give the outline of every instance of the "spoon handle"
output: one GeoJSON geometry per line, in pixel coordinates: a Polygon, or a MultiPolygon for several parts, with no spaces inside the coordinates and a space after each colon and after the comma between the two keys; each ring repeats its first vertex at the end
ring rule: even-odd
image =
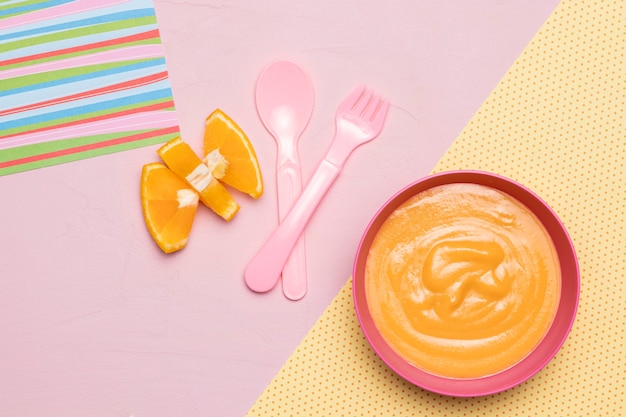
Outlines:
{"type": "MultiPolygon", "coordinates": [[[[287,298],[295,301],[303,298],[306,293],[307,289],[306,253],[305,248],[304,233],[302,232],[282,271],[282,285],[283,293],[287,298]]],[[[277,167],[277,186],[279,219],[282,222],[302,191],[301,170],[297,163],[290,161],[286,161],[277,167]]],[[[297,154],[294,159],[297,161],[297,154]]]]}

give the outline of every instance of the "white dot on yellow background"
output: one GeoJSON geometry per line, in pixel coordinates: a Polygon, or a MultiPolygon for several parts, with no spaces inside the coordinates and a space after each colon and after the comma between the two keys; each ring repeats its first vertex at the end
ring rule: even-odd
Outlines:
{"type": "Polygon", "coordinates": [[[372,351],[360,330],[353,307],[350,281],[345,286],[250,411],[249,416],[618,416],[625,414],[626,382],[624,324],[626,313],[624,275],[626,271],[626,106],[626,7],[623,1],[570,0],[562,2],[436,167],[435,171],[458,169],[478,169],[505,175],[531,188],[553,207],[571,234],[579,259],[581,274],[581,295],[578,315],[570,336],[553,360],[536,376],[519,386],[499,394],[478,398],[455,398],[436,395],[409,384],[390,370],[372,351]]]}

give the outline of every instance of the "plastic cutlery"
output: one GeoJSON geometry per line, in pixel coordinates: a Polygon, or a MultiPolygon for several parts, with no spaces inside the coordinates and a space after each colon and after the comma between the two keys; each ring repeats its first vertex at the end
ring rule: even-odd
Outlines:
{"type": "Polygon", "coordinates": [[[336,124],[335,136],[324,158],[320,163],[306,187],[287,215],[247,266],[243,276],[246,284],[252,291],[263,292],[271,290],[276,284],[285,263],[298,238],[318,205],[339,174],[345,162],[354,149],[378,136],[383,126],[388,109],[388,101],[361,86],[346,98],[337,109],[335,120],[336,124]]]}
{"type": "MultiPolygon", "coordinates": [[[[278,61],[266,68],[259,77],[256,88],[256,105],[259,116],[265,127],[275,139],[278,147],[277,169],[276,167],[279,220],[282,221],[302,190],[301,172],[297,146],[298,139],[309,121],[313,111],[314,97],[312,84],[309,78],[300,67],[290,61],[278,61]]],[[[288,299],[295,300],[302,299],[307,290],[305,241],[303,234],[297,242],[282,271],[283,292],[288,299]]]]}

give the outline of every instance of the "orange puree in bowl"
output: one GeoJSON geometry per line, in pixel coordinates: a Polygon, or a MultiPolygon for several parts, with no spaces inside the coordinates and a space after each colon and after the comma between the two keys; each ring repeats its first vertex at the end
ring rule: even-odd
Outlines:
{"type": "Polygon", "coordinates": [[[416,367],[432,374],[455,378],[474,378],[495,374],[512,366],[529,354],[544,337],[554,318],[560,295],[560,270],[554,245],[544,227],[525,205],[508,195],[492,188],[476,184],[461,183],[438,186],[415,195],[394,211],[385,221],[375,236],[366,262],[365,277],[366,300],[374,323],[384,339],[397,354],[416,367]]]}

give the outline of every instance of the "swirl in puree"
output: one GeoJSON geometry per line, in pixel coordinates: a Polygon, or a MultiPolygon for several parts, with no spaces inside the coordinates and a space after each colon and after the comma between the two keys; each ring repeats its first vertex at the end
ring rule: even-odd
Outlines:
{"type": "Polygon", "coordinates": [[[498,373],[514,365],[530,353],[544,337],[554,319],[560,295],[560,270],[555,248],[544,226],[527,207],[507,194],[483,185],[460,183],[443,185],[424,191],[407,200],[388,217],[375,236],[366,261],[365,284],[367,303],[375,325],[385,340],[396,353],[414,366],[432,374],[455,378],[475,378],[498,373]]]}

